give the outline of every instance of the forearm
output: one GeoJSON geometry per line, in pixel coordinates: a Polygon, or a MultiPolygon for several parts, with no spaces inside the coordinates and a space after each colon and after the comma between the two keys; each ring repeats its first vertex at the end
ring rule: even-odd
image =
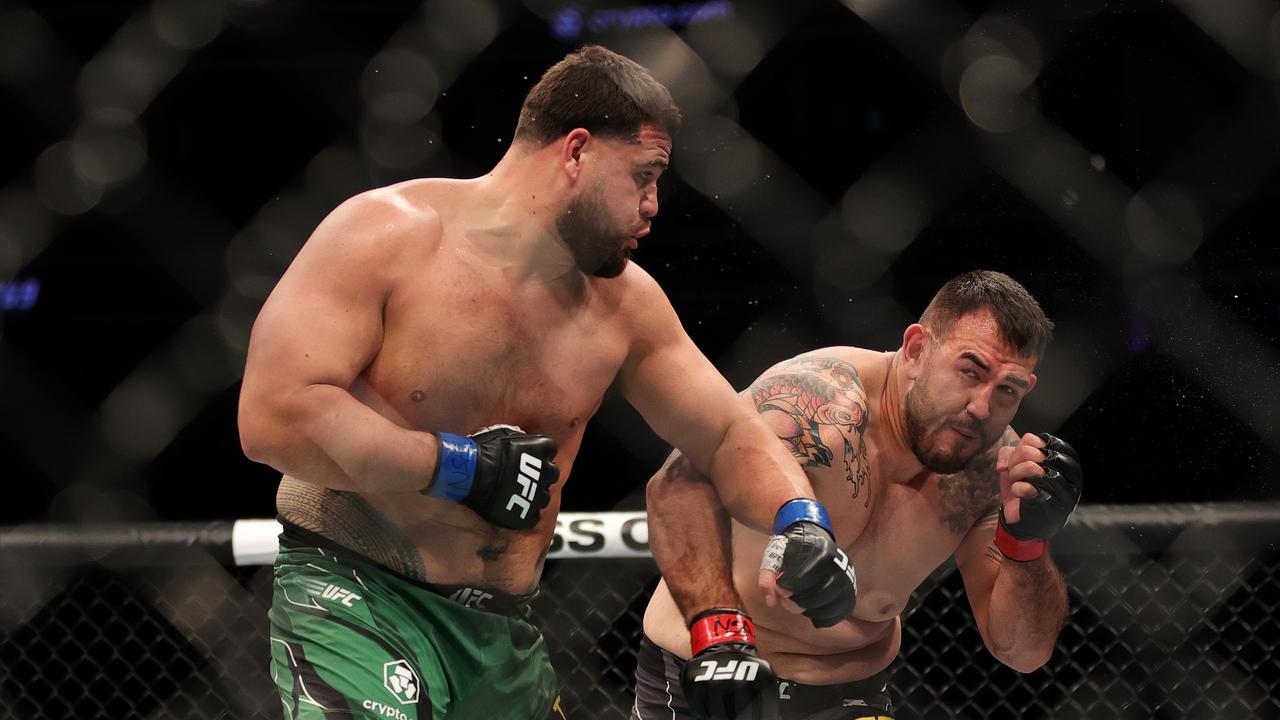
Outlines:
{"type": "Polygon", "coordinates": [[[683,456],[676,452],[648,483],[647,498],[650,550],[687,625],[698,612],[715,607],[741,608],[742,604],[732,580],[730,521],[712,484],[683,456]]]}
{"type": "Polygon", "coordinates": [[[246,454],[253,460],[267,464],[284,473],[311,483],[336,489],[375,492],[420,492],[430,483],[434,473],[438,448],[436,436],[398,426],[356,399],[344,389],[332,385],[316,384],[297,391],[270,409],[241,414],[241,435],[246,454]]]}
{"type": "Polygon", "coordinates": [[[759,417],[753,413],[739,418],[730,425],[712,457],[709,470],[722,505],[735,520],[761,533],[772,534],[775,515],[783,504],[794,498],[814,498],[813,490],[801,467],[759,417]]]}
{"type": "Polygon", "coordinates": [[[1067,614],[1067,595],[1061,573],[1046,553],[1037,559],[1021,563],[1003,557],[987,609],[988,648],[1002,663],[1021,672],[1032,672],[1049,660],[1067,614]]]}

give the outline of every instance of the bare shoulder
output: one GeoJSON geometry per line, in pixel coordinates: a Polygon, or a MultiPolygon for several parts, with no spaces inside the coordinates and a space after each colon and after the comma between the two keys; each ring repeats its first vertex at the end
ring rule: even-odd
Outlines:
{"type": "Polygon", "coordinates": [[[595,278],[590,279],[605,304],[613,308],[614,316],[628,327],[632,333],[638,337],[651,336],[655,333],[671,332],[681,328],[680,322],[665,291],[651,275],[632,260],[617,278],[595,278]]]}
{"type": "Polygon", "coordinates": [[[870,362],[871,356],[879,354],[859,348],[850,346],[829,346],[808,351],[779,362],[765,373],[771,372],[776,369],[791,368],[802,365],[836,362],[861,370],[870,362]]]}
{"type": "Polygon", "coordinates": [[[441,236],[441,206],[446,205],[450,193],[433,180],[413,180],[394,185],[373,189],[353,196],[333,210],[313,235],[312,241],[357,245],[366,252],[381,256],[414,249],[415,245],[438,243],[441,236]]]}
{"type": "Polygon", "coordinates": [[[747,391],[760,404],[764,399],[776,397],[780,393],[816,393],[815,398],[829,400],[841,397],[856,403],[864,420],[866,412],[866,393],[858,363],[861,358],[858,348],[837,346],[818,349],[801,354],[775,364],[760,375],[747,391]]]}
{"type": "Polygon", "coordinates": [[[840,475],[850,484],[852,497],[858,497],[867,486],[870,475],[865,436],[870,417],[867,396],[857,362],[867,359],[858,348],[828,347],[805,353],[779,363],[768,369],[744,392],[766,423],[786,445],[796,459],[807,468],[829,468],[841,471],[840,475]]]}
{"type": "Polygon", "coordinates": [[[629,261],[619,277],[594,280],[600,292],[614,300],[628,304],[634,303],[643,305],[657,302],[669,304],[664,290],[655,278],[634,261],[629,261]]]}
{"type": "Polygon", "coordinates": [[[423,253],[432,253],[439,247],[450,208],[458,206],[461,182],[432,179],[418,179],[369,190],[351,197],[332,210],[311,235],[299,257],[304,260],[309,256],[347,264],[354,270],[364,272],[375,270],[382,274],[410,267],[421,267],[423,253]]]}
{"type": "Polygon", "coordinates": [[[830,346],[809,351],[779,362],[762,373],[759,380],[764,381],[776,376],[812,376],[826,383],[833,383],[844,391],[854,393],[863,399],[881,384],[888,365],[887,357],[884,353],[848,346],[830,346]]]}

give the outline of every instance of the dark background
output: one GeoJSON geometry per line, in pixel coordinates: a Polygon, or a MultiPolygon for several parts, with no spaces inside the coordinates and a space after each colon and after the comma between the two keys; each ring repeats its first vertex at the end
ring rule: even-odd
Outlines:
{"type": "MultiPolygon", "coordinates": [[[[1013,274],[1039,299],[1060,330],[1015,427],[1059,433],[1078,447],[1086,469],[1085,503],[1277,499],[1280,439],[1274,407],[1280,394],[1280,85],[1280,6],[1268,3],[1063,3],[1052,9],[974,2],[819,1],[640,4],[298,0],[133,2],[0,0],[0,302],[1,523],[272,516],[277,473],[242,457],[234,414],[249,328],[265,296],[313,227],[335,205],[358,191],[418,176],[471,177],[487,171],[506,149],[522,97],[544,69],[584,41],[602,42],[641,61],[670,86],[688,116],[661,192],[662,211],[636,259],[663,284],[693,339],[739,388],[773,362],[807,349],[839,343],[890,350],[942,281],[961,271],[989,267],[1013,274]]],[[[563,504],[566,510],[633,508],[665,450],[628,407],[610,398],[590,426],[563,504]]]]}

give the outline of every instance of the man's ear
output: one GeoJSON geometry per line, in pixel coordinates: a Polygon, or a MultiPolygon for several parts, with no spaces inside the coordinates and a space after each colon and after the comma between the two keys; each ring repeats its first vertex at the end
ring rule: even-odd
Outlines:
{"type": "Polygon", "coordinates": [[[913,323],[904,330],[901,353],[903,360],[903,366],[908,378],[914,381],[919,375],[921,370],[928,345],[931,341],[929,329],[918,323],[913,323]]]}
{"type": "Polygon", "coordinates": [[[560,149],[559,160],[571,184],[576,182],[581,175],[583,158],[586,148],[592,137],[591,133],[584,128],[575,128],[564,136],[560,142],[560,149]]]}

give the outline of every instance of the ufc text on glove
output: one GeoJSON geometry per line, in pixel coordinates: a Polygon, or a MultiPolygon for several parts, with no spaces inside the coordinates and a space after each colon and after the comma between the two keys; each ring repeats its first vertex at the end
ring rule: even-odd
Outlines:
{"type": "Polygon", "coordinates": [[[559,479],[559,471],[554,462],[556,450],[554,441],[546,436],[526,434],[520,428],[508,425],[494,425],[467,437],[445,432],[438,433],[439,453],[433,481],[422,493],[427,496],[461,503],[473,510],[487,521],[504,528],[526,530],[537,525],[542,509],[550,502],[550,489],[559,479]]]}
{"type": "Polygon", "coordinates": [[[692,656],[681,672],[681,686],[690,710],[699,717],[714,720],[774,720],[777,716],[778,687],[776,677],[769,663],[757,655],[754,623],[746,614],[734,608],[714,608],[699,613],[690,624],[690,644],[692,656]]]}
{"type": "Polygon", "coordinates": [[[761,563],[761,570],[778,573],[777,585],[790,592],[790,600],[800,607],[816,628],[828,627],[839,623],[851,614],[856,602],[856,578],[854,569],[846,554],[835,542],[828,515],[821,504],[812,499],[798,498],[785,502],[775,515],[773,531],[761,563]]]}

